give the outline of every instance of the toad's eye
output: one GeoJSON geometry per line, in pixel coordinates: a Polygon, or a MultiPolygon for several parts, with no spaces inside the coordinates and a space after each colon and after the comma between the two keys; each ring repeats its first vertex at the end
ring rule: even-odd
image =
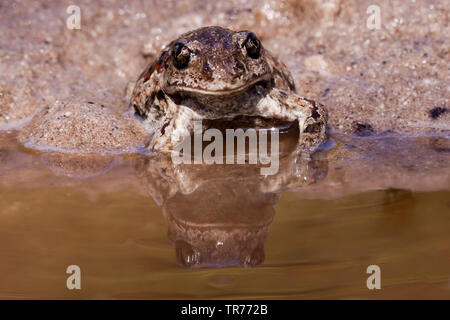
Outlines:
{"type": "Polygon", "coordinates": [[[250,32],[247,37],[244,44],[248,55],[250,57],[253,59],[256,59],[260,57],[261,44],[260,42],[254,34],[250,32]]]}
{"type": "Polygon", "coordinates": [[[186,68],[188,65],[190,58],[191,52],[187,46],[180,42],[176,42],[172,50],[172,56],[174,60],[174,64],[176,68],[181,69],[186,68]]]}

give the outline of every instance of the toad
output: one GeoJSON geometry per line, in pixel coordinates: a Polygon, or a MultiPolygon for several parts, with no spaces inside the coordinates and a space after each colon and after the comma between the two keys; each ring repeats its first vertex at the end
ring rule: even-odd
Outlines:
{"type": "Polygon", "coordinates": [[[299,129],[299,148],[312,150],[326,139],[327,112],[323,104],[298,96],[295,92],[294,81],[287,67],[265,49],[255,34],[249,31],[241,31],[237,32],[217,26],[201,28],[184,34],[169,44],[154,62],[148,65],[137,80],[132,95],[130,103],[138,115],[144,118],[145,122],[153,133],[150,145],[151,150],[169,152],[193,132],[193,120],[230,120],[245,117],[255,117],[297,122],[299,129]]]}

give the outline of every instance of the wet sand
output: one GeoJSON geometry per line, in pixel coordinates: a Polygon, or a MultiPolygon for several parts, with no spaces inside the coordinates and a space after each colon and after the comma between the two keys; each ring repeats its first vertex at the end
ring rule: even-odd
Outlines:
{"type": "Polygon", "coordinates": [[[66,26],[67,8],[72,3],[65,1],[13,1],[0,7],[3,36],[0,43],[0,122],[3,127],[13,127],[28,121],[29,117],[57,100],[62,101],[76,97],[82,101],[91,101],[124,111],[128,105],[125,93],[128,82],[134,82],[147,63],[152,60],[163,46],[184,32],[204,25],[221,25],[237,30],[248,29],[254,31],[262,40],[266,48],[274,52],[292,70],[300,95],[325,103],[330,112],[330,127],[340,132],[353,133],[362,125],[371,129],[370,134],[391,131],[408,134],[423,133],[442,133],[448,135],[450,114],[448,110],[449,98],[448,44],[449,40],[448,9],[444,1],[415,1],[379,2],[381,17],[381,29],[370,30],[367,26],[369,1],[238,1],[216,2],[190,1],[163,2],[79,1],[81,12],[81,30],[68,30],[66,26]]]}

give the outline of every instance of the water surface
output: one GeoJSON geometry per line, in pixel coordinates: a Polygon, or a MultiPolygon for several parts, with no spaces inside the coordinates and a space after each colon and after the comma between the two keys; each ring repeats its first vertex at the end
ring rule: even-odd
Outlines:
{"type": "Polygon", "coordinates": [[[183,166],[174,168],[163,159],[141,155],[111,156],[87,155],[82,156],[39,153],[17,146],[14,132],[2,132],[0,136],[0,298],[146,298],[339,298],[450,298],[450,187],[448,139],[441,137],[380,137],[375,139],[335,138],[336,144],[332,149],[316,153],[310,160],[283,157],[278,175],[263,178],[255,166],[183,166]],[[66,267],[73,264],[79,265],[82,273],[82,289],[70,291],[66,287],[66,267]],[[379,265],[382,273],[382,289],[370,291],[366,286],[366,268],[373,264],[379,265]]]}

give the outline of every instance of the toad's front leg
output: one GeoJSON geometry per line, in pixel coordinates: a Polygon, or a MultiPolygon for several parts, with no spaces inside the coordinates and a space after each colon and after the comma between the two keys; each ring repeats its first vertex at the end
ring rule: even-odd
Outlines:
{"type": "Polygon", "coordinates": [[[313,150],[321,143],[327,139],[326,132],[326,128],[328,117],[327,112],[324,106],[317,102],[303,98],[293,93],[288,93],[284,91],[276,89],[272,89],[264,98],[259,101],[256,107],[256,113],[262,117],[279,119],[291,121],[298,121],[300,133],[298,142],[299,148],[307,150],[313,150]]]}
{"type": "Polygon", "coordinates": [[[189,137],[193,133],[194,123],[197,120],[202,120],[201,116],[191,109],[183,106],[179,106],[176,111],[168,113],[160,120],[157,128],[155,131],[149,146],[150,150],[170,153],[176,146],[182,143],[185,138],[189,137]]]}

